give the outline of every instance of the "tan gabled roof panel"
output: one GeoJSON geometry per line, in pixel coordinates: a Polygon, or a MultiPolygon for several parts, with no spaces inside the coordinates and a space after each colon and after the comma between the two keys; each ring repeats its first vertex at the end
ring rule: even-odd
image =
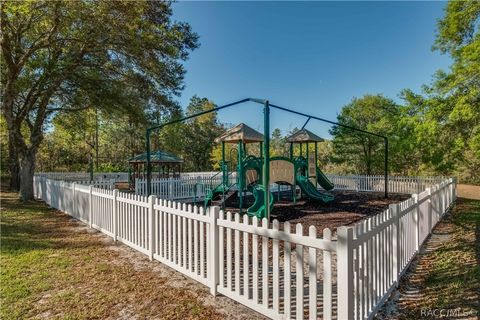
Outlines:
{"type": "Polygon", "coordinates": [[[232,143],[236,143],[240,141],[245,143],[249,143],[262,142],[264,139],[264,135],[243,123],[241,123],[228,130],[214,140],[216,143],[221,142],[232,143]]]}
{"type": "Polygon", "coordinates": [[[289,136],[287,139],[288,142],[298,143],[302,142],[320,142],[324,141],[324,139],[306,129],[302,129],[289,136]]]}

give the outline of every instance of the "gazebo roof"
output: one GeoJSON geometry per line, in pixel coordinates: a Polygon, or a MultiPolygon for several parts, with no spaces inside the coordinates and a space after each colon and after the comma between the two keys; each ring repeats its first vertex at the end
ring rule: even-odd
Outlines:
{"type": "Polygon", "coordinates": [[[243,123],[241,123],[228,130],[214,140],[216,143],[220,142],[235,143],[241,141],[245,143],[263,142],[264,136],[259,132],[255,130],[243,123]]]}
{"type": "Polygon", "coordinates": [[[306,129],[302,129],[289,136],[287,139],[288,142],[298,143],[302,142],[320,142],[324,141],[324,139],[306,129]]]}
{"type": "MultiPolygon", "coordinates": [[[[154,151],[156,152],[151,152],[151,154],[150,158],[152,163],[183,163],[183,159],[180,158],[176,155],[175,154],[162,151],[154,151]]],[[[147,159],[147,155],[148,154],[145,153],[137,155],[136,156],[128,160],[129,163],[146,163],[147,159]]]]}

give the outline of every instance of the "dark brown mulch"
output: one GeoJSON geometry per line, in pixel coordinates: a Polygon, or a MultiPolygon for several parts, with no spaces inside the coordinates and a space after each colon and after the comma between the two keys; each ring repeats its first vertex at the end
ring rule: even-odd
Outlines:
{"type": "MultiPolygon", "coordinates": [[[[397,203],[409,198],[409,195],[395,194],[391,194],[386,200],[383,193],[340,191],[334,191],[335,199],[331,202],[326,204],[319,202],[308,200],[297,200],[295,204],[291,201],[291,195],[287,192],[282,192],[280,201],[278,201],[276,192],[274,194],[275,204],[271,214],[272,218],[284,222],[288,221],[292,224],[301,223],[304,225],[304,232],[308,234],[308,227],[312,225],[316,226],[319,233],[321,234],[324,228],[330,228],[333,232],[338,227],[355,223],[365,218],[379,213],[387,209],[389,204],[397,203]]],[[[231,201],[227,202],[226,211],[239,212],[238,205],[238,197],[232,197],[231,201]]],[[[244,200],[244,210],[253,204],[254,200],[252,196],[247,196],[244,200]]]]}

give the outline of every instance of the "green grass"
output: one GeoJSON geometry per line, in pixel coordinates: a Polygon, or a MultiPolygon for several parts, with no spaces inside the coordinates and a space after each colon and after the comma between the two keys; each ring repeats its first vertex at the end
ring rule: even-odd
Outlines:
{"type": "Polygon", "coordinates": [[[452,224],[453,228],[452,238],[443,246],[439,248],[432,253],[432,258],[434,262],[429,273],[425,279],[425,284],[426,288],[431,294],[427,299],[438,308],[451,308],[460,307],[466,309],[470,309],[479,311],[480,277],[480,201],[461,199],[446,222],[452,224]]]}
{"type": "Polygon", "coordinates": [[[69,217],[36,201],[20,204],[15,194],[2,191],[1,196],[2,202],[1,207],[0,294],[1,298],[0,319],[48,318],[53,319],[92,319],[117,318],[127,310],[129,316],[171,319],[218,319],[222,316],[201,301],[201,294],[208,295],[208,291],[173,287],[167,284],[167,279],[153,272],[149,268],[139,269],[129,260],[114,250],[110,250],[98,236],[79,229],[80,225],[69,217]]]}

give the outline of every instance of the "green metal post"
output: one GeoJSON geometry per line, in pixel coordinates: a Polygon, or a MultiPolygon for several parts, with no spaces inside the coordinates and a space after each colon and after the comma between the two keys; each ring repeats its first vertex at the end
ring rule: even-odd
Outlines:
{"type": "Polygon", "coordinates": [[[222,174],[222,183],[225,184],[226,178],[225,172],[225,168],[226,164],[225,163],[225,143],[226,142],[222,141],[222,160],[221,164],[222,174]]]}
{"type": "Polygon", "coordinates": [[[301,144],[300,142],[300,156],[304,156],[303,155],[302,142],[301,144]]]}
{"type": "MultiPolygon", "coordinates": [[[[93,181],[93,175],[94,177],[93,170],[93,156],[90,152],[89,163],[89,167],[90,181],[93,181]]],[[[129,182],[130,180],[130,165],[129,167],[129,182]]]]}
{"type": "Polygon", "coordinates": [[[264,109],[264,137],[265,141],[264,148],[264,155],[263,178],[263,182],[265,189],[264,199],[265,203],[264,204],[266,218],[270,220],[270,210],[269,201],[270,195],[269,174],[270,156],[269,152],[270,142],[270,131],[269,126],[270,128],[269,118],[270,114],[269,105],[269,101],[266,99],[264,109]]]}
{"type": "Polygon", "coordinates": [[[151,160],[150,141],[150,131],[148,128],[146,131],[146,141],[147,161],[147,196],[150,196],[151,194],[151,160]]]}
{"type": "Polygon", "coordinates": [[[243,205],[243,183],[244,179],[243,164],[242,145],[242,141],[238,141],[238,173],[236,173],[240,176],[238,180],[239,182],[239,206],[240,214],[242,213],[243,205]]]}
{"type": "Polygon", "coordinates": [[[308,169],[309,153],[309,144],[310,143],[306,142],[306,151],[307,167],[307,179],[308,177],[308,169]]]}
{"type": "MultiPolygon", "coordinates": [[[[318,181],[317,171],[316,169],[318,165],[318,142],[315,142],[315,173],[316,181],[318,181]]],[[[317,182],[315,185],[317,186],[317,182]]]]}
{"type": "Polygon", "coordinates": [[[291,141],[290,146],[290,160],[293,160],[293,144],[291,141]]]}
{"type": "Polygon", "coordinates": [[[384,169],[384,197],[387,198],[388,198],[388,147],[388,138],[385,137],[384,140],[385,145],[384,146],[385,150],[384,169]]]}

